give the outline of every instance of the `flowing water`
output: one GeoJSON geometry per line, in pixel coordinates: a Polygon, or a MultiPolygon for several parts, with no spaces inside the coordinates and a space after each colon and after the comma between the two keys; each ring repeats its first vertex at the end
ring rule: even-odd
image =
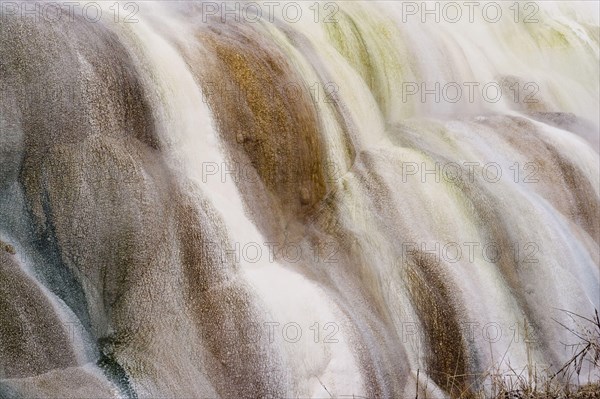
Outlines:
{"type": "MultiPolygon", "coordinates": [[[[415,397],[417,387],[431,397],[452,397],[489,388],[484,377],[490,370],[527,370],[527,366],[552,374],[573,355],[563,344],[574,338],[563,326],[578,327],[562,310],[589,316],[600,306],[599,29],[598,2],[480,3],[476,5],[385,1],[309,2],[145,2],[0,3],[0,396],[4,398],[214,398],[415,397]]],[[[584,370],[586,382],[600,379],[597,369],[584,370]]]]}

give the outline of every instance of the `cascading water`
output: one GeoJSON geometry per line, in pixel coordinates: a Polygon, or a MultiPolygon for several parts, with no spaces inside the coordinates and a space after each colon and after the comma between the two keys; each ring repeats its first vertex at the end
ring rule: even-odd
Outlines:
{"type": "MultiPolygon", "coordinates": [[[[495,394],[488,381],[492,371],[519,370],[530,381],[534,372],[555,374],[573,353],[563,345],[574,336],[556,320],[575,330],[578,319],[565,319],[565,309],[587,317],[600,307],[599,28],[598,2],[287,2],[0,2],[0,398],[345,398],[473,397],[478,393],[495,394]]],[[[587,362],[578,383],[598,382],[599,371],[587,362]]]]}

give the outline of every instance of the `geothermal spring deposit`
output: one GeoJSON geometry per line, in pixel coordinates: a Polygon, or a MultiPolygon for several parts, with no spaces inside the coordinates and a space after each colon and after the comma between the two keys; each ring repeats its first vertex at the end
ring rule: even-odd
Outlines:
{"type": "Polygon", "coordinates": [[[390,398],[552,398],[552,389],[564,397],[600,398],[600,324],[595,311],[600,307],[599,2],[294,1],[110,1],[0,1],[0,399],[390,398]]]}

